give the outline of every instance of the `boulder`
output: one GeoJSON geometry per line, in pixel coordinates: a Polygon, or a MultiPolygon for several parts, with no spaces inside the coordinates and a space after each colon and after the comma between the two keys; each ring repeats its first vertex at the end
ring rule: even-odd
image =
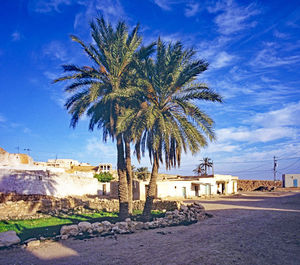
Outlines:
{"type": "Polygon", "coordinates": [[[98,233],[102,233],[104,231],[104,227],[102,223],[98,222],[96,222],[92,224],[92,228],[93,232],[98,233]]]}
{"type": "Polygon", "coordinates": [[[17,236],[15,231],[6,231],[8,232],[4,232],[0,233],[0,247],[7,247],[12,245],[15,244],[19,243],[21,241],[19,237],[17,236]]]}
{"type": "Polygon", "coordinates": [[[79,231],[78,226],[76,225],[65,225],[61,227],[60,234],[63,235],[74,236],[78,235],[79,231]]]}
{"type": "Polygon", "coordinates": [[[92,233],[93,229],[92,231],[92,227],[91,223],[87,222],[80,222],[78,225],[79,232],[87,232],[92,233]]]}

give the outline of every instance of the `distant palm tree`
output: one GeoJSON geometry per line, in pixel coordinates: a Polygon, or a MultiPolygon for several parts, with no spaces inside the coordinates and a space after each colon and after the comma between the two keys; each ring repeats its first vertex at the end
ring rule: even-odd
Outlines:
{"type": "Polygon", "coordinates": [[[129,35],[127,27],[124,22],[119,22],[115,29],[101,17],[96,19],[96,21],[91,23],[91,33],[94,43],[89,45],[84,44],[80,39],[75,36],[71,36],[72,40],[80,44],[92,63],[92,66],[63,65],[63,68],[68,74],[55,80],[54,82],[69,80],[73,80],[73,82],[67,86],[66,91],[72,94],[67,100],[65,105],[72,117],[70,123],[72,127],[76,126],[80,117],[86,113],[90,119],[89,127],[92,131],[95,127],[103,130],[103,139],[106,140],[108,136],[116,140],[117,150],[117,167],[119,179],[119,201],[120,207],[119,216],[122,220],[128,216],[130,205],[132,198],[132,179],[130,155],[130,145],[131,137],[127,134],[117,132],[117,125],[118,119],[129,102],[124,100],[123,95],[130,96],[130,88],[136,84],[135,71],[133,68],[133,61],[137,59],[137,53],[142,40],[138,33],[138,24],[129,35]]]}
{"type": "Polygon", "coordinates": [[[203,175],[207,175],[209,167],[210,169],[211,167],[213,171],[213,162],[210,158],[206,157],[204,159],[203,157],[202,163],[199,164],[196,169],[193,170],[193,172],[194,172],[199,176],[203,175]]]}
{"type": "Polygon", "coordinates": [[[140,101],[140,105],[136,105],[136,109],[127,109],[124,114],[120,119],[119,130],[124,131],[129,130],[135,142],[135,150],[138,160],[147,148],[151,160],[153,164],[151,176],[147,192],[147,196],[143,214],[144,218],[149,220],[153,203],[156,193],[156,183],[160,164],[164,161],[167,169],[180,165],[181,155],[182,151],[190,150],[194,154],[207,144],[207,136],[210,140],[214,139],[213,124],[213,120],[195,105],[196,100],[214,101],[221,102],[221,97],[203,84],[196,82],[198,75],[207,69],[208,64],[202,60],[194,60],[195,51],[191,49],[184,50],[180,42],[166,45],[159,39],[158,39],[155,59],[150,58],[137,68],[142,80],[141,85],[144,89],[139,93],[140,101]]]}

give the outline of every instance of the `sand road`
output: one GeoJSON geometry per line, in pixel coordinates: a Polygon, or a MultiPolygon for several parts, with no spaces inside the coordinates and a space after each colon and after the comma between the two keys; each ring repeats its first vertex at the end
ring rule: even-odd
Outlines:
{"type": "Polygon", "coordinates": [[[19,248],[0,250],[0,264],[86,264],[228,264],[281,264],[300,264],[300,193],[273,192],[271,193],[257,192],[244,194],[238,197],[224,198],[201,201],[209,213],[213,214],[214,217],[189,226],[182,226],[143,231],[128,235],[121,235],[116,238],[100,237],[84,240],[69,239],[64,241],[54,242],[42,242],[39,247],[23,249],[19,248]]]}

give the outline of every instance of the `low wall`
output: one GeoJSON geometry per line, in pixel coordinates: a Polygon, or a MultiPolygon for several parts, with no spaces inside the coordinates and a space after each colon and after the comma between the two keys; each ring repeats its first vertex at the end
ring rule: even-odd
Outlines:
{"type": "MultiPolygon", "coordinates": [[[[82,208],[92,210],[115,212],[119,212],[119,204],[118,200],[103,199],[95,196],[73,197],[61,198],[57,198],[49,196],[31,195],[7,194],[2,193],[0,196],[1,203],[0,204],[0,219],[4,220],[11,219],[26,219],[40,217],[39,214],[51,214],[61,212],[67,212],[73,209],[82,208]]],[[[176,201],[168,201],[154,200],[153,210],[164,210],[171,211],[180,208],[180,202],[176,201]]],[[[143,210],[145,202],[143,201],[133,201],[133,210],[143,210]]]]}
{"type": "MultiPolygon", "coordinates": [[[[12,192],[20,194],[30,194],[49,195],[57,197],[76,196],[81,196],[86,194],[95,195],[103,195],[103,185],[106,183],[101,183],[90,174],[83,172],[81,175],[77,172],[73,174],[69,174],[64,172],[59,172],[57,169],[53,168],[35,170],[17,169],[11,169],[3,167],[0,167],[0,192],[4,192],[7,193],[12,192]]],[[[109,194],[109,189],[110,185],[106,184],[105,190],[107,195],[109,194]]]]}
{"type": "Polygon", "coordinates": [[[237,180],[238,191],[253,191],[258,188],[262,186],[268,188],[269,190],[274,187],[275,188],[277,188],[282,187],[282,183],[281,181],[277,181],[259,180],[237,180]]]}

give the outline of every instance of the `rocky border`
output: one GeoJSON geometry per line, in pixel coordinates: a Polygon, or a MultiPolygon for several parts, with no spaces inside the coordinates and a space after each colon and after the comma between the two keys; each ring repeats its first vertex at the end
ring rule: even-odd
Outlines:
{"type": "MultiPolygon", "coordinates": [[[[129,218],[122,222],[112,223],[106,221],[91,223],[85,221],[77,224],[65,225],[61,227],[60,234],[52,238],[54,240],[65,240],[72,237],[79,238],[84,238],[100,236],[115,236],[118,234],[128,234],[133,233],[139,230],[144,230],[167,227],[181,225],[191,224],[212,216],[204,212],[205,211],[204,207],[198,202],[194,202],[193,204],[185,205],[181,205],[179,210],[169,211],[165,212],[165,217],[155,218],[153,221],[147,222],[134,221],[129,218]]],[[[15,231],[9,231],[0,233],[0,249],[4,247],[16,246],[16,244],[20,244],[21,239],[17,236],[15,231]]],[[[21,243],[22,247],[36,247],[40,245],[40,241],[47,240],[41,236],[40,240],[33,238],[27,240],[21,243]]]]}
{"type": "Polygon", "coordinates": [[[60,238],[64,240],[71,237],[90,236],[103,236],[121,234],[127,234],[136,232],[138,230],[145,230],[187,224],[195,223],[208,217],[204,208],[200,203],[196,202],[189,205],[181,205],[180,210],[168,211],[165,213],[165,217],[156,218],[152,221],[148,222],[144,222],[134,221],[129,218],[122,222],[118,222],[114,224],[107,221],[91,223],[87,222],[81,222],[77,224],[69,225],[65,225],[61,227],[60,234],[60,238]]]}

